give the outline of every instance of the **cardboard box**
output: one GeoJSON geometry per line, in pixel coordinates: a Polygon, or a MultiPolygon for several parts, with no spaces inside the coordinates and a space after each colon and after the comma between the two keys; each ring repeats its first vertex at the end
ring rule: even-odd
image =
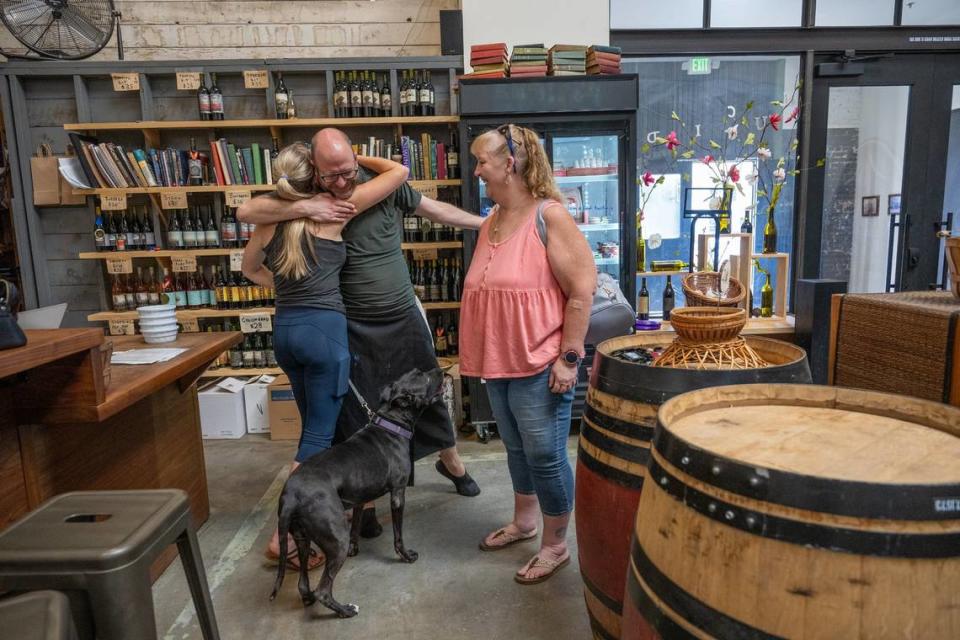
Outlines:
{"type": "Polygon", "coordinates": [[[243,393],[247,380],[236,378],[225,378],[211,381],[200,388],[198,392],[202,438],[207,439],[233,439],[242,437],[246,431],[246,423],[243,393]]]}
{"type": "Polygon", "coordinates": [[[276,376],[268,375],[264,375],[253,379],[245,385],[243,391],[247,433],[256,434],[270,432],[268,405],[268,386],[275,381],[276,376]]]}
{"type": "Polygon", "coordinates": [[[271,440],[299,440],[302,427],[299,411],[287,376],[281,375],[267,387],[267,410],[270,428],[271,440]]]}

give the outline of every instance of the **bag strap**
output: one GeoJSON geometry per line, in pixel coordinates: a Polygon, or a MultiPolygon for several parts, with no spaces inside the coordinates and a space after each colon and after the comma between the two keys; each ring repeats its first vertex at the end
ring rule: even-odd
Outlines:
{"type": "Polygon", "coordinates": [[[547,200],[542,200],[538,206],[536,213],[536,224],[538,236],[545,248],[547,245],[547,233],[545,221],[543,213],[547,200]]]}

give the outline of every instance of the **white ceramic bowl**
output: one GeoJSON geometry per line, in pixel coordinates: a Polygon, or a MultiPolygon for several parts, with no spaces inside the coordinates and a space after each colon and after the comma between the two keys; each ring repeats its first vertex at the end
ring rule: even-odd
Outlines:
{"type": "Polygon", "coordinates": [[[170,342],[176,341],[178,334],[174,331],[173,333],[156,335],[146,334],[143,335],[144,341],[149,344],[169,343],[170,342]]]}
{"type": "Polygon", "coordinates": [[[176,318],[163,318],[159,319],[150,319],[140,320],[139,324],[141,331],[148,330],[152,330],[152,331],[173,329],[177,327],[177,322],[176,318]]]}
{"type": "Polygon", "coordinates": [[[171,316],[175,315],[175,304],[166,304],[164,305],[150,305],[138,307],[137,312],[141,318],[171,316]]]}
{"type": "Polygon", "coordinates": [[[141,327],[141,333],[146,334],[157,335],[173,333],[177,333],[179,330],[178,326],[174,323],[163,327],[149,328],[151,327],[145,328],[141,327]]]}

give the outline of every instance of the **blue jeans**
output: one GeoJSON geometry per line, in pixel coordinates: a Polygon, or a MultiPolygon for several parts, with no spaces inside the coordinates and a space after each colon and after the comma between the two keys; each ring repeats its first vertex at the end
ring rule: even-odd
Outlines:
{"type": "Polygon", "coordinates": [[[554,394],[548,387],[549,367],[545,371],[529,377],[487,380],[485,385],[499,433],[506,447],[508,466],[515,493],[529,495],[536,493],[543,514],[550,516],[564,515],[572,511],[574,498],[574,476],[567,456],[566,445],[569,430],[574,393],[572,389],[562,394],[554,394]]]}
{"type": "Polygon", "coordinates": [[[289,379],[301,418],[302,430],[296,458],[296,462],[303,462],[313,455],[330,447],[334,436],[337,418],[348,387],[350,364],[345,315],[337,311],[300,307],[277,307],[274,323],[274,348],[277,362],[289,379]]]}

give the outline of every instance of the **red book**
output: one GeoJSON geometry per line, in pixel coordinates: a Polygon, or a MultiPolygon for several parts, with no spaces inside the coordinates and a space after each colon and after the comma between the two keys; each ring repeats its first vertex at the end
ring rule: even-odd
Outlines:
{"type": "Polygon", "coordinates": [[[547,70],[547,65],[540,65],[538,66],[525,66],[519,67],[515,66],[511,67],[510,75],[512,76],[528,74],[545,74],[547,70]]]}
{"type": "Polygon", "coordinates": [[[460,79],[466,79],[466,80],[478,78],[505,78],[507,74],[503,71],[492,71],[490,72],[485,72],[466,74],[459,76],[460,79]]]}
{"type": "Polygon", "coordinates": [[[490,51],[497,51],[501,50],[505,52],[507,51],[507,47],[506,43],[486,43],[484,44],[477,44],[471,46],[471,54],[474,54],[475,52],[490,51]]]}
{"type": "Polygon", "coordinates": [[[586,59],[589,61],[607,61],[619,64],[621,60],[621,56],[617,54],[613,54],[600,52],[592,52],[588,54],[586,59]]]}
{"type": "Polygon", "coordinates": [[[210,141],[211,153],[211,165],[213,166],[216,176],[217,184],[222,186],[226,184],[224,180],[220,165],[217,145],[215,141],[210,141]]]}
{"type": "Polygon", "coordinates": [[[471,57],[470,61],[471,65],[484,64],[488,64],[503,63],[507,62],[508,58],[504,55],[494,55],[496,56],[471,57]]]}
{"type": "Polygon", "coordinates": [[[619,64],[599,63],[601,64],[588,64],[587,69],[588,70],[597,68],[601,70],[606,72],[610,72],[619,73],[621,68],[619,64]]]}

